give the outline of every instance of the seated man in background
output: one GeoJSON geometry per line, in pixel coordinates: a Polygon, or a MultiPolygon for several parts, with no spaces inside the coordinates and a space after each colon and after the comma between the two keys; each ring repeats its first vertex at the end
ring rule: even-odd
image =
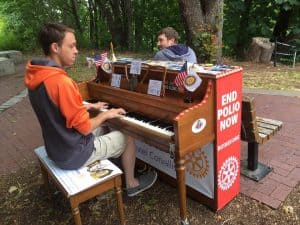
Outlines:
{"type": "Polygon", "coordinates": [[[52,23],[48,23],[41,29],[38,39],[45,54],[45,58],[31,60],[26,66],[25,83],[29,92],[29,99],[41,126],[46,151],[50,159],[54,161],[59,168],[71,170],[86,166],[95,161],[113,157],[117,157],[121,156],[128,196],[133,196],[151,187],[157,179],[156,171],[152,171],[137,178],[134,177],[134,173],[136,154],[134,140],[118,131],[113,131],[106,134],[102,134],[99,126],[107,120],[115,118],[121,118],[125,113],[124,109],[120,108],[116,108],[105,111],[90,119],[88,110],[95,110],[99,112],[100,109],[107,108],[107,103],[100,102],[92,104],[84,105],[77,84],[68,75],[64,68],[74,64],[78,52],[75,39],[74,30],[62,24],[52,23]]]}
{"type": "Polygon", "coordinates": [[[158,51],[154,57],[155,60],[179,61],[187,61],[191,63],[197,63],[197,59],[194,51],[189,47],[185,45],[181,44],[177,44],[179,37],[178,33],[174,28],[170,27],[166,27],[161,30],[158,34],[158,42],[157,44],[160,50],[161,51],[158,51]]]}

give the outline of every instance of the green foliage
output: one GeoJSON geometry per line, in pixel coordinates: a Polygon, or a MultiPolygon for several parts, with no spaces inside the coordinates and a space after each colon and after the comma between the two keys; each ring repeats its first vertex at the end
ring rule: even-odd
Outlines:
{"type": "Polygon", "coordinates": [[[210,64],[215,57],[216,53],[216,49],[214,43],[215,37],[210,30],[202,30],[197,32],[195,41],[194,39],[193,45],[195,48],[196,54],[197,56],[200,60],[200,62],[210,62],[210,64]]]}
{"type": "Polygon", "coordinates": [[[172,26],[178,31],[182,41],[185,39],[183,25],[181,22],[180,12],[179,10],[178,1],[174,0],[170,1],[164,0],[154,0],[150,1],[142,0],[137,0],[133,2],[135,11],[134,18],[135,16],[136,24],[140,27],[136,27],[136,33],[138,31],[141,42],[141,46],[137,44],[136,49],[143,50],[157,51],[156,45],[157,41],[157,33],[163,28],[168,26],[172,26]]]}
{"type": "MultiPolygon", "coordinates": [[[[70,1],[60,0],[37,0],[33,1],[25,0],[0,0],[0,49],[17,49],[24,50],[37,48],[36,35],[42,24],[46,22],[62,22],[76,29],[76,35],[79,48],[92,48],[92,43],[90,37],[90,22],[89,13],[86,0],[77,0],[77,11],[82,32],[78,32],[75,19],[70,6],[70,1]]],[[[246,10],[245,5],[246,0],[224,0],[223,52],[226,55],[235,56],[237,50],[236,44],[242,40],[243,44],[242,48],[247,49],[252,37],[259,36],[272,38],[273,30],[279,13],[282,6],[286,10],[292,10],[292,15],[290,19],[287,34],[293,41],[292,43],[300,47],[299,40],[293,38],[300,34],[300,18],[297,13],[300,8],[300,0],[251,0],[251,7],[249,12],[248,25],[242,28],[242,35],[239,29],[243,14],[246,10]]],[[[179,43],[185,43],[185,35],[184,26],[181,19],[178,0],[132,0],[133,14],[134,19],[133,23],[133,46],[136,51],[152,53],[157,50],[157,32],[162,28],[168,26],[174,27],[179,33],[181,38],[179,43]]],[[[197,38],[194,42],[195,49],[200,59],[211,60],[211,55],[215,54],[214,46],[210,45],[215,37],[212,34],[204,31],[199,33],[197,38]]],[[[98,43],[101,49],[107,49],[112,38],[108,28],[108,22],[102,14],[98,11],[100,19],[98,23],[98,28],[99,38],[98,43]]],[[[110,6],[112,1],[106,0],[101,0],[101,5],[110,6]]],[[[94,3],[100,5],[100,1],[96,0],[90,0],[94,3]]],[[[110,22],[114,22],[114,18],[110,18],[110,22]]],[[[116,52],[122,49],[115,48],[116,52]]],[[[119,0],[120,4],[125,2],[119,0]]],[[[116,43],[116,46],[120,45],[120,43],[116,43]]]]}
{"type": "Polygon", "coordinates": [[[300,4],[299,0],[275,0],[275,3],[279,5],[283,5],[282,6],[285,10],[289,10],[296,6],[299,6],[300,4]]]}
{"type": "MultiPolygon", "coordinates": [[[[61,0],[37,0],[34,2],[27,0],[0,0],[0,13],[6,18],[8,29],[12,31],[18,41],[12,41],[20,44],[23,49],[28,49],[37,48],[36,39],[36,34],[43,23],[52,21],[55,22],[62,22],[75,28],[75,21],[70,8],[69,1],[61,0]]],[[[138,40],[135,41],[136,49],[144,51],[151,51],[156,48],[156,34],[162,27],[171,26],[178,30],[183,40],[185,39],[183,26],[181,22],[180,13],[177,0],[168,1],[166,0],[154,0],[150,1],[142,0],[133,0],[132,4],[134,8],[135,28],[135,34],[138,34],[138,40]]],[[[78,8],[77,8],[81,25],[84,32],[76,32],[78,42],[78,46],[84,48],[92,46],[89,35],[89,14],[86,1],[81,0],[77,2],[78,8]]],[[[99,38],[98,42],[101,48],[107,49],[111,40],[111,35],[108,31],[107,22],[101,14],[101,19],[98,24],[99,32],[99,38]]],[[[110,1],[106,0],[106,3],[100,3],[110,5],[110,1]]],[[[96,1],[91,1],[95,3],[96,1]]]]}
{"type": "Polygon", "coordinates": [[[105,50],[109,49],[110,43],[112,39],[111,35],[108,31],[108,28],[106,23],[104,22],[106,21],[101,20],[98,25],[99,27],[99,41],[98,39],[99,43],[100,49],[107,49],[105,50]]]}
{"type": "MultiPolygon", "coordinates": [[[[298,15],[300,8],[300,0],[267,0],[263,1],[257,0],[253,0],[249,14],[249,25],[246,27],[242,27],[243,33],[243,39],[245,51],[250,43],[252,38],[260,36],[270,38],[272,41],[273,37],[273,30],[280,11],[280,7],[283,6],[286,10],[291,9],[293,10],[293,14],[290,18],[290,23],[287,31],[288,35],[299,34],[300,24],[300,19],[298,15]]],[[[224,14],[223,41],[224,51],[222,52],[226,55],[234,56],[235,52],[234,47],[237,43],[239,32],[238,34],[241,18],[242,20],[242,14],[245,10],[245,1],[235,0],[224,0],[224,14]]]]}
{"type": "Polygon", "coordinates": [[[22,47],[17,40],[17,38],[13,33],[8,31],[7,28],[6,21],[5,23],[4,19],[0,18],[0,50],[10,50],[14,49],[18,50],[23,48],[22,47]]]}

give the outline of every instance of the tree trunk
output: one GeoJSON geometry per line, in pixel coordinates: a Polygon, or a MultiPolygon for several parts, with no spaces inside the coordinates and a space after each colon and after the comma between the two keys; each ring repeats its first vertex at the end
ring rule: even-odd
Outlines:
{"type": "Polygon", "coordinates": [[[198,59],[200,59],[200,62],[207,61],[215,61],[219,63],[222,61],[222,40],[223,18],[223,0],[212,0],[208,1],[204,0],[179,0],[179,4],[182,17],[184,22],[187,38],[187,42],[196,52],[198,59]]]}
{"type": "Polygon", "coordinates": [[[92,1],[94,0],[88,0],[88,7],[89,15],[90,33],[89,31],[90,42],[93,48],[95,48],[96,45],[95,40],[96,42],[95,38],[94,33],[95,35],[95,22],[93,8],[93,4],[96,4],[92,1]]]}
{"type": "Polygon", "coordinates": [[[270,42],[268,38],[257,37],[253,37],[255,38],[252,38],[252,42],[249,49],[248,54],[248,58],[249,60],[254,62],[269,63],[271,59],[272,53],[274,49],[274,44],[270,42]]]}
{"type": "Polygon", "coordinates": [[[134,26],[135,36],[135,45],[134,49],[137,50],[137,51],[142,49],[142,38],[144,33],[143,26],[144,16],[143,12],[143,8],[145,5],[145,0],[140,0],[142,1],[138,1],[134,4],[136,4],[135,9],[135,17],[140,19],[136,19],[134,20],[135,28],[134,26]]]}
{"type": "Polygon", "coordinates": [[[288,26],[289,28],[289,23],[290,17],[292,13],[292,10],[286,10],[281,6],[279,14],[273,31],[273,35],[277,40],[282,42],[286,41],[287,32],[288,26]]]}
{"type": "Polygon", "coordinates": [[[80,33],[82,34],[83,31],[80,23],[80,19],[77,11],[77,4],[76,0],[71,0],[71,6],[73,15],[75,20],[76,26],[80,33]]]}
{"type": "Polygon", "coordinates": [[[99,18],[98,20],[99,16],[98,11],[98,6],[97,4],[93,4],[93,8],[94,22],[94,37],[95,41],[94,44],[96,49],[99,49],[99,31],[98,24],[99,18]]]}
{"type": "Polygon", "coordinates": [[[114,19],[112,30],[113,28],[113,31],[112,36],[116,43],[117,43],[123,48],[127,48],[128,46],[127,36],[124,32],[124,25],[123,20],[124,18],[121,6],[120,0],[111,0],[110,3],[111,5],[112,15],[114,19]]]}
{"type": "MultiPolygon", "coordinates": [[[[126,33],[127,29],[125,29],[124,22],[124,18],[128,15],[124,16],[124,12],[122,9],[120,0],[97,0],[97,4],[99,9],[100,14],[104,17],[107,23],[108,27],[109,30],[112,37],[112,42],[116,45],[114,46],[118,45],[122,47],[120,48],[128,48],[128,36],[126,33]]],[[[123,7],[124,9],[124,4],[123,7]]]]}
{"type": "Polygon", "coordinates": [[[245,31],[249,25],[249,20],[250,12],[253,0],[245,0],[244,3],[244,9],[241,14],[241,17],[238,32],[237,37],[237,41],[235,47],[235,51],[238,57],[239,58],[243,59],[245,56],[245,51],[247,43],[248,42],[244,41],[248,39],[247,34],[245,31]]]}
{"type": "Polygon", "coordinates": [[[123,12],[124,10],[124,15],[127,15],[123,17],[124,21],[124,33],[126,34],[127,44],[129,50],[133,50],[134,48],[134,32],[133,25],[134,21],[133,16],[133,6],[131,0],[124,0],[124,7],[123,12]]]}

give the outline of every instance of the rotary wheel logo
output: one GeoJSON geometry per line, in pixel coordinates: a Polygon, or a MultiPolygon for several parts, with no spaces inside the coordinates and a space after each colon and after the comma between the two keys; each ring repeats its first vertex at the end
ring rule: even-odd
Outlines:
{"type": "Polygon", "coordinates": [[[186,155],[186,171],[194,177],[198,178],[202,178],[206,176],[208,172],[209,165],[208,161],[207,156],[203,150],[202,152],[202,149],[199,150],[186,155]]]}
{"type": "Polygon", "coordinates": [[[238,161],[235,157],[231,156],[224,162],[218,175],[218,185],[220,189],[224,191],[229,189],[233,184],[235,181],[239,171],[239,166],[238,161]]]}

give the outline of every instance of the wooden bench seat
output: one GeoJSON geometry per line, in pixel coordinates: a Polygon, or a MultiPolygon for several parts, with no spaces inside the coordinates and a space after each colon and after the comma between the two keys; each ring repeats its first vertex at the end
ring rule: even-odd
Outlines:
{"type": "Polygon", "coordinates": [[[242,107],[242,121],[241,136],[241,140],[248,142],[248,159],[241,162],[241,173],[246,176],[254,180],[259,181],[271,171],[272,171],[272,168],[268,166],[258,162],[258,150],[259,144],[263,144],[275,135],[281,128],[283,123],[280,121],[256,116],[255,103],[253,97],[243,96],[242,107]]]}

